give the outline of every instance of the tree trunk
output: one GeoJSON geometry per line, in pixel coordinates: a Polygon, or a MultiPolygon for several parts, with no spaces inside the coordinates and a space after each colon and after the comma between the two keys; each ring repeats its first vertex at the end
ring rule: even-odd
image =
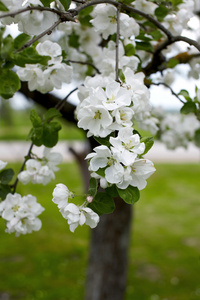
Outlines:
{"type": "Polygon", "coordinates": [[[132,214],[132,206],[127,204],[119,198],[115,198],[116,207],[115,211],[111,214],[101,216],[99,225],[94,229],[92,230],[91,237],[90,257],[89,259],[88,274],[86,286],[86,293],[85,300],[123,300],[126,286],[128,259],[128,251],[129,245],[132,214]]]}

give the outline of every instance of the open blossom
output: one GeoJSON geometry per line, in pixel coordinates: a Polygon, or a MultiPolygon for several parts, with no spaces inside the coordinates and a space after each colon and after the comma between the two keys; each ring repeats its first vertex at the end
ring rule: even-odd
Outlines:
{"type": "Polygon", "coordinates": [[[120,130],[117,137],[116,138],[110,137],[110,142],[112,146],[111,148],[113,152],[114,153],[118,155],[121,162],[126,166],[132,164],[135,160],[138,154],[140,154],[139,155],[143,153],[145,149],[145,145],[144,143],[140,143],[140,138],[138,134],[133,134],[133,129],[131,128],[127,128],[125,127],[120,130]]]}
{"type": "Polygon", "coordinates": [[[74,232],[75,229],[80,225],[86,224],[92,228],[96,227],[99,221],[99,216],[91,209],[87,207],[87,204],[91,202],[92,201],[92,197],[90,196],[86,197],[86,201],[80,206],[78,206],[73,203],[68,203],[68,200],[70,200],[74,198],[74,194],[71,192],[69,190],[64,184],[57,184],[56,187],[53,192],[53,202],[57,204],[60,212],[64,218],[68,220],[68,223],[70,227],[70,231],[74,232]]]}
{"type": "Polygon", "coordinates": [[[99,216],[91,209],[87,207],[80,207],[72,203],[69,203],[65,208],[60,210],[61,213],[64,218],[68,220],[68,223],[70,227],[70,231],[74,232],[74,231],[78,226],[79,225],[83,226],[81,225],[85,224],[91,227],[91,228],[95,228],[97,225],[99,221],[99,216]]]}
{"type": "Polygon", "coordinates": [[[41,220],[37,217],[45,210],[37,201],[35,196],[29,195],[23,197],[19,194],[15,193],[16,194],[8,194],[5,200],[0,203],[0,216],[6,220],[6,232],[11,233],[15,232],[17,237],[21,234],[25,234],[40,230],[42,225],[41,220]]]}
{"type": "Polygon", "coordinates": [[[55,174],[53,173],[57,171],[60,169],[56,166],[61,163],[62,159],[62,155],[59,153],[55,152],[51,152],[51,149],[45,148],[44,147],[43,158],[41,159],[30,159],[26,161],[26,170],[23,171],[18,174],[18,179],[24,184],[31,182],[34,184],[41,184],[45,185],[49,183],[51,180],[55,179],[55,174]]]}
{"type": "Polygon", "coordinates": [[[57,184],[56,187],[53,192],[53,197],[52,201],[56,204],[57,204],[59,209],[62,208],[66,207],[68,204],[68,199],[72,199],[74,197],[73,193],[69,191],[69,190],[66,185],[59,183],[61,184],[57,184]]]}
{"type": "MultiPolygon", "coordinates": [[[[109,35],[114,34],[116,31],[117,26],[116,9],[115,7],[107,4],[101,4],[97,6],[96,6],[91,14],[94,18],[89,22],[91,22],[97,32],[102,33],[104,39],[107,39],[109,35]]],[[[139,26],[134,19],[123,13],[120,13],[120,32],[124,37],[137,36],[139,33],[139,26]]]]}
{"type": "Polygon", "coordinates": [[[136,187],[140,190],[144,189],[145,188],[147,184],[146,179],[150,177],[155,171],[155,168],[153,164],[150,160],[144,159],[137,159],[133,164],[129,166],[124,169],[124,173],[121,182],[120,182],[115,185],[121,189],[125,189],[130,185],[136,187]]]}

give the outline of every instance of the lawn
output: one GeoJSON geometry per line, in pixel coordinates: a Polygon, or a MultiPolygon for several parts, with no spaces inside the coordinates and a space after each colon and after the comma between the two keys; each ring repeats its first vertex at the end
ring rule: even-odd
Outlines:
{"type": "MultiPolygon", "coordinates": [[[[129,268],[125,300],[200,300],[200,281],[199,277],[200,271],[200,226],[199,222],[200,216],[200,189],[199,185],[200,171],[200,165],[163,165],[156,165],[157,172],[149,179],[147,188],[141,192],[141,200],[134,206],[135,216],[133,223],[132,234],[129,257],[129,268]]],[[[89,238],[90,232],[87,227],[77,228],[74,234],[70,232],[65,220],[60,215],[55,204],[51,200],[51,193],[56,183],[61,182],[67,184],[70,189],[79,192],[83,191],[77,165],[73,164],[63,164],[57,174],[57,178],[53,183],[46,186],[19,186],[18,192],[24,194],[31,193],[37,196],[38,200],[46,209],[41,216],[43,224],[42,230],[30,235],[17,237],[4,233],[4,223],[0,222],[1,237],[0,258],[0,299],[19,300],[79,300],[84,299],[84,286],[89,246],[89,238]]],[[[19,169],[19,165],[15,165],[15,169],[19,169]]]]}

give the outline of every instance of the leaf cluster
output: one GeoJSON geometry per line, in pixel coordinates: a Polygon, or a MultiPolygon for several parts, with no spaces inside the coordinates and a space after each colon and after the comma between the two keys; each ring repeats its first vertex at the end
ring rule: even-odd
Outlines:
{"type": "Polygon", "coordinates": [[[47,147],[53,147],[57,144],[58,140],[58,133],[61,128],[61,126],[59,122],[55,121],[53,121],[54,118],[62,116],[60,112],[54,108],[50,108],[44,115],[44,118],[42,119],[35,110],[31,110],[30,114],[30,118],[33,127],[31,129],[28,136],[28,139],[31,139],[32,143],[37,146],[39,146],[43,145],[47,147]]]}
{"type": "Polygon", "coordinates": [[[136,203],[139,199],[140,197],[140,193],[137,187],[130,186],[130,185],[125,189],[120,189],[115,185],[111,185],[113,186],[109,187],[102,191],[98,191],[98,182],[95,178],[91,178],[90,181],[88,194],[93,197],[93,201],[87,206],[89,207],[99,215],[112,213],[114,211],[115,207],[115,203],[114,198],[119,197],[123,199],[127,204],[132,204],[136,203]]]}

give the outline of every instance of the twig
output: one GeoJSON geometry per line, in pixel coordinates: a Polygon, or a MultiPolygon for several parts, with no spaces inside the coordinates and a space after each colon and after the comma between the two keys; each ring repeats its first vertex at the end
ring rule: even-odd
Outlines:
{"type": "Polygon", "coordinates": [[[53,29],[57,27],[62,21],[61,19],[58,19],[54,24],[40,34],[35,37],[34,38],[30,40],[26,43],[18,50],[16,51],[19,52],[32,45],[33,43],[41,38],[47,34],[50,35],[52,33],[53,29]]]}
{"type": "Polygon", "coordinates": [[[117,6],[117,24],[116,41],[116,53],[115,70],[115,79],[118,83],[119,81],[119,44],[120,28],[120,14],[121,6],[119,6],[121,5],[117,6]]]}
{"type": "Polygon", "coordinates": [[[57,111],[61,111],[61,110],[64,106],[66,101],[68,100],[69,96],[75,92],[77,89],[78,91],[78,87],[75,88],[67,94],[67,96],[62,100],[60,100],[60,103],[59,101],[55,107],[55,109],[59,110],[57,111]]]}
{"type": "MultiPolygon", "coordinates": [[[[34,145],[32,142],[29,148],[27,156],[26,156],[22,165],[20,169],[19,173],[23,171],[27,160],[30,158],[31,158],[31,152],[34,145]]],[[[17,177],[14,183],[11,187],[12,189],[13,187],[13,193],[17,192],[16,191],[17,186],[19,179],[18,181],[18,177],[17,177]]]]}
{"type": "Polygon", "coordinates": [[[178,100],[184,104],[186,103],[179,97],[177,93],[175,93],[171,87],[167,84],[163,82],[155,83],[152,82],[151,85],[156,85],[157,86],[162,85],[169,89],[171,91],[172,95],[174,95],[178,100]]]}
{"type": "Polygon", "coordinates": [[[76,64],[88,65],[95,69],[98,74],[102,74],[101,73],[98,68],[91,63],[89,62],[78,61],[72,60],[68,60],[63,62],[77,63],[76,64]]]}
{"type": "Polygon", "coordinates": [[[116,7],[121,6],[121,9],[134,13],[143,17],[148,20],[152,23],[159,29],[163,32],[164,32],[167,37],[167,40],[161,44],[160,49],[156,51],[160,51],[165,48],[169,45],[177,41],[184,41],[189,44],[194,46],[195,47],[200,51],[200,44],[198,43],[194,40],[181,36],[173,36],[169,30],[164,27],[161,23],[148,14],[145,13],[128,5],[118,2],[114,0],[92,0],[94,1],[89,1],[79,6],[75,9],[70,10],[68,11],[73,17],[77,15],[78,15],[79,12],[87,7],[92,6],[97,4],[106,3],[113,5],[116,7]]]}
{"type": "Polygon", "coordinates": [[[28,6],[28,7],[21,9],[18,10],[13,12],[6,13],[2,15],[0,15],[0,19],[2,18],[9,17],[13,17],[13,19],[16,15],[29,11],[37,10],[38,11],[48,11],[54,13],[55,13],[60,16],[64,13],[60,11],[52,8],[46,7],[36,6],[30,7],[32,6],[28,6]]]}

